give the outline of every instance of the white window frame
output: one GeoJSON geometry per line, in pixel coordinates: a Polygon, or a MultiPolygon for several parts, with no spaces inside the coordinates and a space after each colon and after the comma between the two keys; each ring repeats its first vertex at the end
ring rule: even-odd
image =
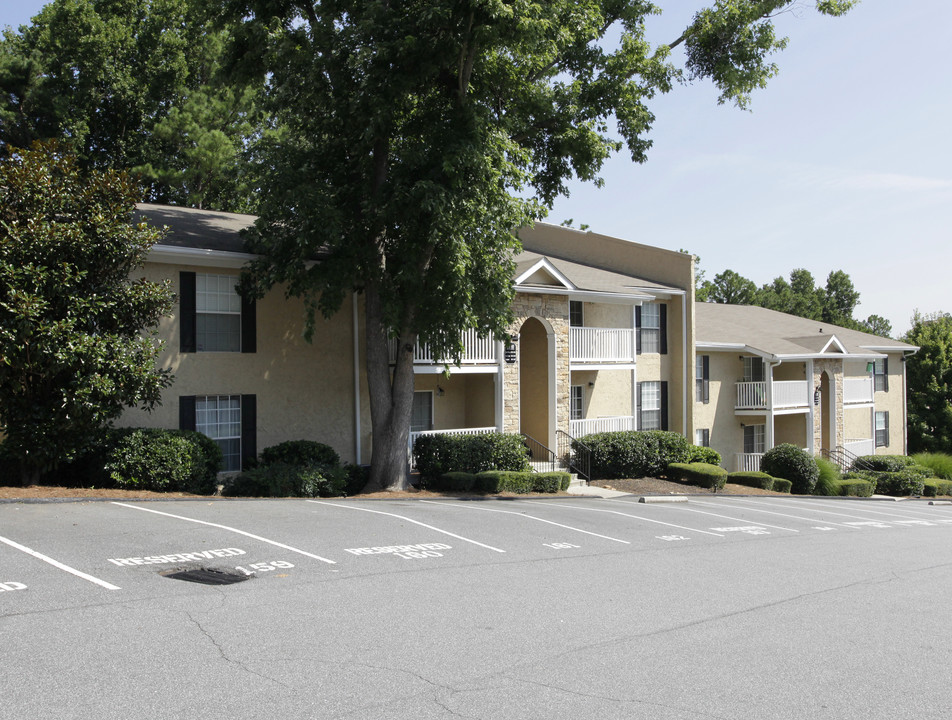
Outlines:
{"type": "Polygon", "coordinates": [[[874,447],[888,447],[889,443],[888,411],[876,411],[874,414],[874,447]],[[882,432],[882,441],[880,434],[882,432]]]}
{"type": "Polygon", "coordinates": [[[702,447],[710,447],[710,428],[699,428],[695,430],[695,445],[702,447]]]}
{"type": "Polygon", "coordinates": [[[886,367],[885,358],[880,358],[875,360],[874,361],[874,369],[873,373],[874,383],[874,392],[883,392],[887,390],[886,367]]]}
{"type": "Polygon", "coordinates": [[[242,424],[241,419],[242,407],[240,395],[207,395],[195,397],[195,428],[216,442],[222,449],[225,461],[223,467],[224,471],[240,471],[242,455],[242,424]],[[237,439],[237,453],[227,453],[223,443],[231,443],[237,439]],[[223,422],[222,413],[237,410],[237,420],[226,418],[223,422]],[[208,413],[216,414],[210,423],[208,413]],[[215,403],[215,407],[209,407],[209,403],[215,403]],[[221,407],[223,402],[227,403],[226,407],[221,407]],[[232,406],[233,401],[237,403],[237,407],[232,406]]]}
{"type": "Polygon", "coordinates": [[[644,430],[662,430],[662,415],[661,408],[662,400],[661,381],[645,381],[640,384],[641,390],[641,411],[639,419],[639,429],[644,430]],[[655,401],[649,406],[648,399],[655,401]]]}
{"type": "Polygon", "coordinates": [[[429,396],[429,427],[422,427],[413,424],[413,415],[411,409],[411,432],[423,432],[433,430],[435,426],[434,392],[431,390],[426,391],[414,391],[414,404],[416,403],[418,398],[422,398],[424,396],[429,396]]]}
{"type": "Polygon", "coordinates": [[[579,420],[584,419],[584,387],[581,385],[572,385],[570,391],[570,420],[579,420]]]}
{"type": "Polygon", "coordinates": [[[661,352],[661,320],[660,305],[657,303],[644,303],[641,307],[641,325],[640,329],[641,339],[641,350],[642,354],[656,354],[661,352]]]}
{"type": "Polygon", "coordinates": [[[196,352],[241,352],[242,345],[241,328],[241,299],[236,289],[238,280],[237,276],[206,273],[196,273],[196,296],[195,300],[196,316],[196,326],[195,330],[196,352]],[[224,316],[237,317],[237,334],[226,349],[206,349],[208,335],[200,328],[202,316],[207,318],[224,316]]]}
{"type": "Polygon", "coordinates": [[[758,356],[744,356],[744,382],[764,382],[766,379],[766,371],[765,364],[762,358],[758,356]],[[759,377],[755,377],[754,367],[759,367],[759,377]]]}
{"type": "Polygon", "coordinates": [[[744,453],[763,454],[765,451],[765,431],[766,427],[763,423],[756,425],[745,425],[744,430],[744,453]],[[747,447],[748,433],[750,433],[752,442],[753,449],[748,451],[747,447]]]}

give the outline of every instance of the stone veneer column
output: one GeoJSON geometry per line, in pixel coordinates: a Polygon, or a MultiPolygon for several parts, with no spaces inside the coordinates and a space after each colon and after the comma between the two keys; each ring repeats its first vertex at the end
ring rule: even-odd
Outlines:
{"type": "MultiPolygon", "coordinates": [[[[841,359],[814,359],[813,384],[810,389],[811,393],[820,385],[823,372],[827,372],[831,379],[831,386],[834,391],[835,402],[833,410],[833,418],[837,443],[841,445],[845,442],[845,423],[843,395],[844,389],[843,363],[841,359]]],[[[821,405],[814,411],[814,448],[817,453],[823,446],[823,404],[826,400],[821,398],[821,405]]]]}
{"type": "MultiPolygon", "coordinates": [[[[555,338],[556,410],[556,428],[568,433],[570,392],[569,347],[569,302],[566,296],[533,295],[518,293],[513,302],[514,322],[510,330],[511,334],[519,333],[524,323],[531,317],[543,319],[551,328],[555,338]]],[[[503,386],[503,431],[509,433],[518,433],[520,429],[520,372],[521,358],[519,345],[517,342],[517,361],[512,364],[505,364],[503,386]]]]}

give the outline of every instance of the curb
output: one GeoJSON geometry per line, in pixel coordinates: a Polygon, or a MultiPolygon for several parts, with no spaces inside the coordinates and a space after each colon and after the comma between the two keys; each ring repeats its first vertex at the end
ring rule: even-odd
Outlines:
{"type": "Polygon", "coordinates": [[[672,496],[641,496],[638,500],[639,503],[669,503],[688,502],[688,495],[674,495],[672,496]]]}

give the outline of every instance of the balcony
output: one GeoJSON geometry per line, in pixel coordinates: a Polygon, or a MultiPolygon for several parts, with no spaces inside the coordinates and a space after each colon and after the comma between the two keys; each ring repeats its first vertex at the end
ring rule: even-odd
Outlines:
{"type": "Polygon", "coordinates": [[[858,457],[875,454],[875,444],[872,438],[866,439],[847,439],[843,444],[844,449],[849,453],[858,457]]]}
{"type": "Polygon", "coordinates": [[[616,416],[614,417],[602,417],[598,418],[570,420],[569,430],[570,434],[573,438],[579,438],[593,433],[636,430],[636,425],[635,418],[630,416],[616,416]]]}
{"type": "Polygon", "coordinates": [[[735,410],[772,410],[809,407],[810,399],[809,384],[805,381],[775,381],[772,385],[772,406],[768,406],[767,399],[767,382],[736,382],[736,399],[735,410]]]}
{"type": "Polygon", "coordinates": [[[621,328],[571,327],[569,340],[570,362],[575,363],[634,363],[636,354],[634,330],[621,328]]]}
{"type": "MultiPolygon", "coordinates": [[[[497,342],[491,337],[479,337],[475,330],[466,330],[462,335],[464,349],[460,365],[487,364],[493,364],[497,362],[497,342]]],[[[417,343],[414,352],[414,364],[443,364],[442,360],[434,358],[428,347],[424,344],[417,343]]],[[[390,340],[390,357],[391,363],[395,361],[397,340],[390,340]]]]}
{"type": "Polygon", "coordinates": [[[874,400],[874,389],[873,378],[869,376],[863,376],[859,377],[844,377],[844,404],[871,404],[874,400]]]}

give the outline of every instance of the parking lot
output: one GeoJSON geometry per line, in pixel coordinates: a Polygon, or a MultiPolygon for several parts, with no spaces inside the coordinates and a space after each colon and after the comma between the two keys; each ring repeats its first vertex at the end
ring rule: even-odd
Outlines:
{"type": "Polygon", "coordinates": [[[318,500],[36,503],[0,503],[0,627],[5,662],[0,718],[245,718],[513,718],[948,718],[952,712],[945,607],[952,584],[952,506],[908,502],[713,496],[677,503],[642,504],[636,498],[376,501],[318,500]],[[229,584],[201,584],[174,577],[203,568],[205,579],[229,584]]]}

